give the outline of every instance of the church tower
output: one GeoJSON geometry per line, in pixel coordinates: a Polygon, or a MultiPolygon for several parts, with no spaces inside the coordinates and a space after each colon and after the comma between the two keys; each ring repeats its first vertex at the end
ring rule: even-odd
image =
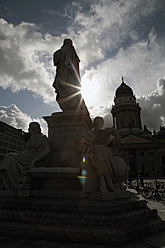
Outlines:
{"type": "Polygon", "coordinates": [[[136,99],[131,88],[127,85],[124,82],[123,76],[122,78],[122,82],[120,86],[116,89],[114,101],[115,105],[112,106],[112,110],[111,111],[113,118],[113,125],[115,129],[117,129],[121,136],[122,135],[127,134],[131,132],[137,134],[142,132],[141,122],[140,111],[141,113],[141,108],[140,108],[138,103],[136,103],[136,99]]]}

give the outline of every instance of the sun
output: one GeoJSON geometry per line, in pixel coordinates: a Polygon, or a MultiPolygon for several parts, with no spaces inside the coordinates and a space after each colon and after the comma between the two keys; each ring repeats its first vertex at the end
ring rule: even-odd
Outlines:
{"type": "Polygon", "coordinates": [[[82,80],[82,84],[81,93],[83,98],[88,106],[91,105],[92,105],[96,102],[98,97],[97,96],[100,90],[100,86],[98,82],[94,80],[90,80],[86,78],[85,80],[82,80]]]}

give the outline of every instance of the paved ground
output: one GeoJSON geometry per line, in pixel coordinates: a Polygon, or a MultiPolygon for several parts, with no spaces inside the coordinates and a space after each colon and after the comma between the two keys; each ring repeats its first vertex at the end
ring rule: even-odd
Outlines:
{"type": "MultiPolygon", "coordinates": [[[[122,246],[124,247],[122,248],[165,248],[165,230],[158,233],[157,233],[153,235],[135,241],[130,244],[122,246]]],[[[163,201],[157,202],[156,200],[147,200],[147,204],[150,209],[157,209],[159,217],[163,220],[165,221],[165,201],[163,201]]],[[[128,189],[132,192],[136,194],[140,199],[145,199],[140,195],[134,190],[128,189]]]]}

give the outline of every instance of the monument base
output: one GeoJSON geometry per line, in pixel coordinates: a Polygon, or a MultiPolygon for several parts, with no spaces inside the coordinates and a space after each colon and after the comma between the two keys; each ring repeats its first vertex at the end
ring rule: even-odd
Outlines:
{"type": "Polygon", "coordinates": [[[83,113],[82,111],[67,111],[65,112],[60,112],[54,113],[50,116],[43,117],[46,121],[48,125],[48,137],[51,147],[52,152],[50,156],[48,166],[51,167],[79,167],[80,162],[82,158],[82,155],[79,149],[80,139],[83,133],[92,129],[92,120],[87,112],[83,113]]]}
{"type": "Polygon", "coordinates": [[[53,198],[48,196],[46,197],[31,197],[27,198],[9,197],[2,197],[0,203],[0,236],[26,238],[26,240],[33,240],[33,244],[38,239],[43,240],[43,243],[46,239],[59,244],[59,247],[88,247],[96,247],[100,245],[102,247],[118,247],[131,241],[157,232],[165,228],[165,224],[159,217],[156,210],[150,210],[147,206],[145,200],[139,200],[135,197],[128,197],[113,199],[115,195],[114,193],[109,193],[109,200],[104,200],[105,193],[94,192],[92,199],[73,196],[73,192],[67,191],[65,196],[60,193],[53,198]],[[70,198],[65,197],[70,194],[70,198]]]}
{"type": "Polygon", "coordinates": [[[78,191],[82,189],[80,182],[78,178],[81,172],[80,168],[78,167],[43,167],[34,168],[30,169],[29,173],[31,177],[31,189],[33,190],[48,191],[52,192],[57,191],[78,191]]]}

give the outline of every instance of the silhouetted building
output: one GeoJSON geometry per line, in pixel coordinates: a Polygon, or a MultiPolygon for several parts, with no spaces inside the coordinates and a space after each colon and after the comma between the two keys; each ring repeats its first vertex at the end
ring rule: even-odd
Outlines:
{"type": "Polygon", "coordinates": [[[17,129],[1,121],[0,122],[0,164],[3,159],[5,154],[6,154],[11,152],[18,153],[22,152],[25,148],[26,142],[28,138],[28,134],[20,129],[17,129]]]}
{"type": "Polygon", "coordinates": [[[143,171],[146,176],[158,176],[165,175],[165,128],[161,128],[156,134],[155,130],[152,136],[152,132],[148,130],[146,125],[144,125],[144,129],[142,129],[141,122],[141,117],[140,115],[141,109],[138,103],[136,103],[136,98],[133,93],[133,90],[129,86],[125,84],[122,77],[122,82],[120,86],[116,89],[114,101],[115,105],[113,106],[111,111],[113,118],[113,124],[115,128],[119,133],[121,137],[122,141],[121,147],[119,155],[123,158],[130,167],[132,172],[133,170],[136,174],[139,170],[143,171]]]}
{"type": "Polygon", "coordinates": [[[116,128],[121,135],[127,134],[129,132],[137,134],[138,133],[142,132],[141,122],[140,111],[141,113],[141,108],[140,108],[138,103],[136,103],[136,98],[133,94],[132,90],[129,86],[124,83],[124,80],[122,76],[122,82],[120,86],[118,87],[116,91],[114,100],[115,104],[112,108],[113,122],[114,127],[116,128]]]}

